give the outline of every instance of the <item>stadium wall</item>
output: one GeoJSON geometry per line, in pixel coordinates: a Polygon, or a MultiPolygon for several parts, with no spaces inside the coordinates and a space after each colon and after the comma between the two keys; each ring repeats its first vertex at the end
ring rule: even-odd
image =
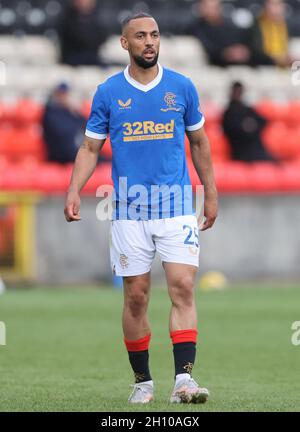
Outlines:
{"type": "MultiPolygon", "coordinates": [[[[220,207],[219,216],[214,228],[201,234],[200,239],[201,245],[200,274],[206,271],[221,271],[231,280],[269,279],[283,280],[300,279],[300,241],[300,215],[299,196],[274,195],[270,196],[251,196],[223,195],[220,199],[220,207]]],[[[111,280],[109,257],[109,223],[96,220],[96,198],[83,197],[82,202],[82,222],[68,224],[63,219],[63,198],[48,198],[38,204],[36,219],[37,282],[45,284],[78,283],[78,284],[96,282],[100,280],[111,280]]],[[[163,276],[163,272],[157,256],[153,268],[153,278],[159,281],[163,276]]]]}

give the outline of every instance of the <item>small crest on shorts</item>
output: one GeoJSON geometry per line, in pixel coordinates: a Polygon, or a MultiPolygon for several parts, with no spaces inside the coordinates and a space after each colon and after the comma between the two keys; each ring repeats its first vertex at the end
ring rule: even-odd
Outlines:
{"type": "Polygon", "coordinates": [[[123,269],[128,267],[129,263],[128,265],[128,257],[124,254],[120,254],[120,264],[123,269]]]}
{"type": "Polygon", "coordinates": [[[131,98],[129,99],[125,102],[124,102],[120,99],[118,99],[119,109],[131,109],[131,106],[130,106],[132,102],[132,99],[131,98]]]}

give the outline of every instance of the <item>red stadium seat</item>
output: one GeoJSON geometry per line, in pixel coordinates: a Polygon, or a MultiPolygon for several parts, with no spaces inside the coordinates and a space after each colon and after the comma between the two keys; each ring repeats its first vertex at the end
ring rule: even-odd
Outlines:
{"type": "Polygon", "coordinates": [[[9,122],[13,121],[14,117],[14,110],[13,106],[8,104],[2,103],[0,103],[0,120],[1,124],[7,122],[9,122]]]}
{"type": "MultiPolygon", "coordinates": [[[[206,131],[210,140],[217,186],[220,192],[229,193],[266,193],[284,192],[300,193],[300,104],[297,100],[285,105],[279,105],[271,101],[263,101],[257,105],[260,112],[272,121],[264,130],[263,137],[266,146],[274,156],[287,161],[283,164],[261,163],[250,164],[230,161],[230,147],[221,127],[221,110],[215,105],[207,102],[203,108],[206,119],[206,131]]],[[[43,110],[42,106],[31,100],[23,99],[14,105],[0,104],[0,189],[5,190],[34,190],[49,194],[61,194],[65,192],[69,184],[72,169],[72,165],[62,165],[44,162],[45,158],[45,151],[40,124],[43,110]]],[[[104,184],[111,185],[111,162],[100,164],[84,189],[84,193],[95,195],[98,187],[104,184]]],[[[189,172],[193,186],[201,184],[192,162],[188,140],[185,136],[185,145],[189,172]]],[[[112,154],[111,143],[108,137],[101,151],[102,155],[111,160],[112,154]]],[[[85,101],[82,105],[82,113],[87,117],[90,112],[91,101],[85,101]]]]}
{"type": "Polygon", "coordinates": [[[222,117],[223,113],[221,108],[217,105],[211,101],[207,101],[202,107],[201,105],[201,110],[203,111],[205,119],[205,125],[216,124],[220,124],[221,122],[222,117]]]}
{"type": "Polygon", "coordinates": [[[187,158],[188,158],[192,159],[191,158],[190,146],[188,138],[185,134],[185,150],[187,158]]]}
{"type": "Polygon", "coordinates": [[[6,152],[8,148],[10,140],[11,135],[13,130],[13,127],[12,126],[8,124],[4,125],[1,125],[0,130],[0,154],[6,156],[6,152]]]}
{"type": "MultiPolygon", "coordinates": [[[[64,194],[68,187],[70,180],[73,166],[72,164],[62,165],[51,163],[30,163],[26,162],[15,163],[6,165],[5,170],[2,170],[0,165],[0,188],[3,190],[14,190],[23,191],[27,190],[41,192],[48,194],[64,194]]],[[[111,163],[107,162],[98,166],[94,174],[85,187],[83,191],[86,194],[96,195],[97,188],[102,185],[112,185],[111,174],[111,163]]]]}
{"type": "Polygon", "coordinates": [[[251,171],[251,188],[253,192],[265,193],[270,192],[277,192],[281,190],[280,166],[271,162],[261,162],[252,164],[251,171]]]}
{"type": "Polygon", "coordinates": [[[267,126],[263,133],[263,139],[266,146],[273,155],[278,158],[284,160],[295,159],[300,156],[300,129],[299,125],[295,127],[289,126],[282,122],[274,122],[267,126]]]}
{"type": "Polygon", "coordinates": [[[26,125],[32,123],[40,123],[42,118],[44,107],[33,100],[27,99],[23,99],[19,100],[13,108],[14,120],[18,124],[26,125]]]}
{"type": "Polygon", "coordinates": [[[87,100],[88,101],[84,101],[81,106],[81,114],[86,118],[88,118],[91,110],[91,101],[87,100]]]}
{"type": "Polygon", "coordinates": [[[100,152],[100,155],[105,157],[107,160],[111,160],[112,158],[112,151],[111,144],[109,136],[108,136],[100,152]]]}
{"type": "Polygon", "coordinates": [[[255,109],[263,116],[267,119],[273,121],[278,121],[287,122],[288,118],[289,110],[287,105],[278,104],[273,101],[269,100],[263,100],[261,101],[255,105],[255,109]]]}
{"type": "Polygon", "coordinates": [[[291,127],[287,136],[285,150],[286,158],[289,159],[297,159],[300,155],[300,128],[299,124],[295,127],[291,127]]]}
{"type": "Polygon", "coordinates": [[[265,128],[262,135],[264,144],[265,144],[267,149],[277,158],[282,159],[286,157],[285,147],[285,143],[288,135],[288,128],[284,122],[272,122],[265,128]]]}
{"type": "Polygon", "coordinates": [[[231,193],[243,193],[251,191],[251,167],[249,164],[241,162],[229,161],[231,162],[215,163],[214,168],[216,180],[217,187],[220,192],[231,193]]]}
{"type": "Polygon", "coordinates": [[[221,161],[230,159],[230,146],[226,137],[224,134],[222,129],[220,125],[212,125],[206,128],[207,135],[209,139],[211,147],[212,156],[214,161],[221,161]]]}
{"type": "MultiPolygon", "coordinates": [[[[207,128],[206,130],[210,143],[212,155],[212,158],[214,162],[230,160],[230,147],[227,139],[223,133],[222,129],[218,126],[214,125],[207,128]]],[[[187,157],[191,159],[190,145],[187,136],[185,136],[185,148],[187,157]]]]}
{"type": "Polygon", "coordinates": [[[39,161],[45,160],[45,150],[43,141],[41,133],[41,127],[33,125],[31,126],[21,127],[13,129],[11,128],[1,132],[0,135],[0,147],[4,155],[8,158],[13,161],[20,161],[29,156],[34,158],[39,161]]]}
{"type": "Polygon", "coordinates": [[[37,170],[36,180],[34,184],[34,189],[51,195],[52,194],[64,193],[67,190],[71,176],[72,170],[72,164],[64,165],[53,163],[46,163],[44,164],[39,164],[37,170]]]}
{"type": "Polygon", "coordinates": [[[112,185],[111,170],[111,163],[109,162],[104,162],[106,163],[101,163],[97,168],[93,175],[90,179],[86,185],[83,190],[83,192],[87,194],[92,194],[94,197],[96,194],[96,192],[99,186],[106,185],[112,185]]]}
{"type": "Polygon", "coordinates": [[[287,107],[288,111],[288,121],[291,125],[296,126],[298,126],[300,123],[300,102],[298,101],[290,101],[287,107]]]}
{"type": "Polygon", "coordinates": [[[280,180],[281,184],[281,188],[284,192],[293,193],[299,193],[300,191],[300,158],[298,162],[285,164],[282,166],[280,180]]]}

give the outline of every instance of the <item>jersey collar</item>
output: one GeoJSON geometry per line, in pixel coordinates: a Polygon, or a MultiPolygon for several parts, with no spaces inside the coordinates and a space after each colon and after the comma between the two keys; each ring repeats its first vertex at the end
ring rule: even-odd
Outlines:
{"type": "Polygon", "coordinates": [[[124,74],[126,81],[134,87],[142,91],[147,92],[157,86],[160,82],[162,78],[163,74],[163,69],[159,63],[157,63],[158,65],[158,73],[154,80],[149,83],[145,85],[142,84],[137,81],[130,76],[129,71],[129,64],[124,71],[124,74]]]}

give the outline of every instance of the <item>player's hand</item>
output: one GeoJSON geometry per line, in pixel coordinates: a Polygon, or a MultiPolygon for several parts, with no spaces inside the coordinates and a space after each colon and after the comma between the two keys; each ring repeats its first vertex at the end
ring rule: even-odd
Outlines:
{"type": "Polygon", "coordinates": [[[205,195],[204,202],[204,215],[205,219],[203,223],[201,225],[199,230],[204,231],[212,227],[217,217],[218,211],[218,204],[217,193],[214,193],[210,195],[205,195]]]}
{"type": "Polygon", "coordinates": [[[70,191],[69,191],[66,198],[65,206],[64,211],[65,217],[68,222],[77,221],[81,220],[80,213],[80,198],[78,192],[70,191]]]}

